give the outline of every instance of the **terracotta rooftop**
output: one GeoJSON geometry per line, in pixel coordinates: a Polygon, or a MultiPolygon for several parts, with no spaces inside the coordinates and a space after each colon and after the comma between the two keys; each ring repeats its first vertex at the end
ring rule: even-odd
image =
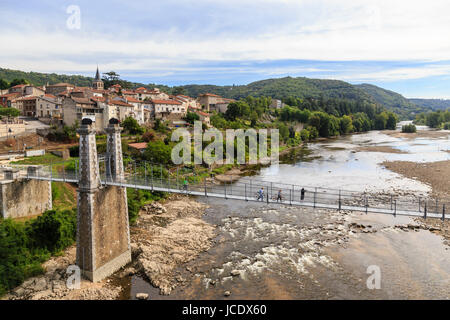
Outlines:
{"type": "Polygon", "coordinates": [[[127,145],[130,147],[135,149],[142,150],[147,148],[147,143],[145,142],[141,143],[134,143],[127,145]]]}
{"type": "Polygon", "coordinates": [[[115,105],[129,107],[133,108],[133,105],[131,105],[123,101],[119,100],[110,100],[109,103],[111,105],[115,105]]]}
{"type": "Polygon", "coordinates": [[[152,103],[156,104],[160,104],[175,105],[181,105],[182,103],[178,102],[180,101],[170,100],[152,100],[152,103]]]}
{"type": "Polygon", "coordinates": [[[126,98],[129,104],[130,103],[140,103],[143,102],[139,100],[132,97],[128,97],[126,98]]]}
{"type": "Polygon", "coordinates": [[[56,84],[50,85],[47,87],[75,87],[74,85],[67,83],[58,83],[56,84]]]}

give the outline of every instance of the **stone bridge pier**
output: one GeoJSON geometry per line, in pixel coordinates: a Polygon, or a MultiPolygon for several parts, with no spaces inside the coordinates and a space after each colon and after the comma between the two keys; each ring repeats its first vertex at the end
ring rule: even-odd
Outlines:
{"type": "MultiPolygon", "coordinates": [[[[107,277],[131,261],[130,239],[126,188],[113,186],[102,187],[101,183],[96,146],[95,129],[90,119],[83,119],[81,126],[77,131],[80,137],[79,166],[78,210],[77,219],[77,264],[86,278],[94,282],[98,282],[107,277]]],[[[107,151],[110,170],[107,175],[116,180],[120,180],[123,176],[122,146],[120,136],[121,129],[116,119],[111,119],[107,131],[107,151]]]]}

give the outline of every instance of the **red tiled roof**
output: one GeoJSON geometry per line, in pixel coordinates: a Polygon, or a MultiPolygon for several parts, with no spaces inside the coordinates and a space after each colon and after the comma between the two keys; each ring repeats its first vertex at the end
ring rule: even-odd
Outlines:
{"type": "Polygon", "coordinates": [[[21,88],[27,86],[24,84],[20,84],[18,85],[11,87],[13,88],[21,88]]]}
{"type": "Polygon", "coordinates": [[[208,93],[204,93],[206,94],[202,94],[199,96],[206,96],[217,97],[221,98],[221,96],[214,94],[208,93]]]}
{"type": "Polygon", "coordinates": [[[105,97],[101,97],[95,96],[90,99],[94,101],[98,101],[105,102],[106,100],[106,98],[105,97]]]}
{"type": "Polygon", "coordinates": [[[47,87],[75,87],[74,85],[67,83],[58,83],[56,84],[50,85],[47,87]]]}
{"type": "Polygon", "coordinates": [[[20,93],[7,93],[9,94],[5,94],[0,96],[1,98],[5,98],[16,97],[20,95],[20,93]]]}
{"type": "Polygon", "coordinates": [[[147,143],[143,142],[144,143],[134,143],[127,145],[130,147],[135,149],[142,150],[147,148],[147,143]]]}
{"type": "Polygon", "coordinates": [[[194,111],[200,115],[207,117],[211,116],[207,113],[200,111],[194,111]]]}
{"type": "Polygon", "coordinates": [[[49,98],[56,99],[56,96],[55,96],[51,94],[45,94],[44,96],[49,98]]]}
{"type": "Polygon", "coordinates": [[[88,104],[92,105],[94,104],[90,99],[86,98],[71,97],[71,99],[75,101],[76,103],[83,104],[88,104]]]}
{"type": "Polygon", "coordinates": [[[120,100],[111,100],[110,99],[109,104],[114,105],[129,107],[132,107],[133,109],[133,105],[131,105],[127,103],[120,100]]]}
{"type": "Polygon", "coordinates": [[[140,103],[143,102],[139,100],[132,97],[128,97],[126,98],[129,104],[130,103],[140,103]]]}
{"type": "Polygon", "coordinates": [[[174,100],[152,100],[152,103],[157,104],[177,105],[181,105],[182,103],[179,102],[174,100]]]}
{"type": "Polygon", "coordinates": [[[35,100],[38,98],[35,96],[28,96],[24,97],[21,97],[16,100],[27,101],[35,100]]]}

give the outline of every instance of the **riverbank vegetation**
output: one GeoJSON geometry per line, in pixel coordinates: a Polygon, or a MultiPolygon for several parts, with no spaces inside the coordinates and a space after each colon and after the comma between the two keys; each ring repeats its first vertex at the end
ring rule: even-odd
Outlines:
{"type": "Polygon", "coordinates": [[[402,133],[415,133],[417,132],[417,128],[416,127],[414,124],[409,124],[402,126],[402,133]]]}
{"type": "Polygon", "coordinates": [[[414,119],[414,124],[419,125],[426,125],[432,128],[442,129],[446,130],[450,130],[450,109],[445,110],[447,111],[439,110],[435,112],[421,113],[417,115],[415,121],[414,119]]]}
{"type": "Polygon", "coordinates": [[[44,272],[41,264],[47,260],[53,255],[59,254],[63,250],[75,242],[76,234],[76,210],[50,210],[38,217],[24,222],[16,221],[10,219],[0,220],[0,296],[19,285],[29,277],[35,276],[44,272]]]}

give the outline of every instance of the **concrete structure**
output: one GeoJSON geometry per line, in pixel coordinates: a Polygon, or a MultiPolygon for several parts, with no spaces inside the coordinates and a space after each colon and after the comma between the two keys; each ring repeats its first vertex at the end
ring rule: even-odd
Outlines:
{"type": "Polygon", "coordinates": [[[271,108],[280,109],[284,107],[286,105],[280,100],[276,99],[272,99],[271,105],[269,107],[271,108]]]}
{"type": "MultiPolygon", "coordinates": [[[[19,171],[18,169],[7,168],[3,170],[4,178],[0,182],[0,216],[4,218],[19,218],[37,215],[52,209],[52,200],[51,181],[30,180],[18,177],[19,171]]],[[[32,166],[27,170],[34,173],[38,170],[38,167],[32,166]]]]}
{"type": "Polygon", "coordinates": [[[13,119],[9,121],[7,120],[1,120],[0,123],[0,137],[6,137],[10,136],[11,137],[25,132],[26,128],[23,120],[15,119],[13,119]]]}
{"type": "MultiPolygon", "coordinates": [[[[102,188],[100,178],[96,147],[95,130],[90,119],[84,119],[78,132],[80,136],[80,173],[78,195],[77,236],[77,265],[82,269],[82,274],[90,280],[95,282],[100,281],[113,273],[131,261],[131,256],[126,189],[121,187],[111,186],[102,188]]],[[[120,134],[120,128],[117,120],[112,119],[108,128],[107,146],[111,167],[110,175],[119,179],[123,174],[123,167],[120,134]]]]}

